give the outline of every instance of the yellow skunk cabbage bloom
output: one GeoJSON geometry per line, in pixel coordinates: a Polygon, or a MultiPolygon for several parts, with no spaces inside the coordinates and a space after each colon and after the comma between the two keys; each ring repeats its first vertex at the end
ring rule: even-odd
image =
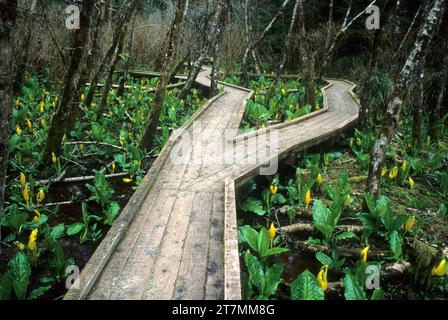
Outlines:
{"type": "Polygon", "coordinates": [[[410,177],[409,177],[408,181],[409,179],[409,184],[410,188],[413,188],[415,183],[414,184],[414,180],[410,177]]]}
{"type": "Polygon", "coordinates": [[[22,188],[25,186],[26,182],[26,177],[24,173],[22,171],[20,174],[20,181],[22,188]]]}
{"type": "Polygon", "coordinates": [[[367,262],[367,258],[369,249],[369,246],[368,246],[364,248],[361,252],[362,261],[365,263],[367,262]]]}
{"type": "Polygon", "coordinates": [[[42,99],[39,104],[39,108],[41,114],[42,113],[44,112],[44,103],[42,99]]]}
{"type": "Polygon", "coordinates": [[[25,249],[25,245],[22,243],[18,241],[15,241],[14,243],[18,248],[21,252],[22,251],[25,249]]]}
{"type": "Polygon", "coordinates": [[[45,197],[45,193],[43,189],[40,189],[36,197],[37,202],[39,203],[43,201],[45,197]]]}
{"type": "Polygon", "coordinates": [[[51,105],[53,109],[54,108],[56,107],[56,101],[54,100],[51,105]]]}
{"type": "Polygon", "coordinates": [[[315,106],[315,110],[319,110],[320,108],[320,106],[318,102],[315,106]]]}
{"type": "Polygon", "coordinates": [[[112,162],[111,167],[112,172],[114,173],[115,172],[115,168],[116,168],[115,162],[112,162]]]}
{"type": "Polygon", "coordinates": [[[327,274],[328,272],[328,265],[323,265],[325,266],[322,266],[317,276],[317,279],[320,284],[323,291],[325,292],[328,288],[327,274]]]}
{"type": "Polygon", "coordinates": [[[414,227],[415,223],[415,215],[411,215],[413,216],[410,216],[407,220],[405,224],[405,230],[408,232],[414,227]]]}
{"type": "Polygon", "coordinates": [[[284,96],[286,94],[286,90],[283,88],[282,87],[281,92],[284,96]]]}
{"type": "Polygon", "coordinates": [[[17,135],[21,136],[20,135],[22,134],[22,130],[19,125],[18,127],[17,125],[15,132],[16,130],[17,135]]]}
{"type": "Polygon", "coordinates": [[[397,176],[398,172],[398,168],[395,166],[389,173],[389,177],[390,179],[394,179],[397,176]]]}
{"type": "Polygon", "coordinates": [[[16,107],[18,107],[20,103],[20,101],[18,97],[15,102],[16,107]]]}
{"type": "Polygon", "coordinates": [[[124,138],[120,135],[119,138],[119,142],[122,147],[124,143],[124,138]]]}
{"type": "Polygon", "coordinates": [[[37,239],[38,229],[33,229],[29,237],[28,246],[28,247],[30,251],[34,251],[36,248],[37,239]]]}
{"type": "Polygon", "coordinates": [[[28,119],[26,119],[26,123],[28,128],[31,130],[32,128],[32,124],[30,120],[28,119]]]}
{"type": "Polygon", "coordinates": [[[407,162],[408,161],[404,160],[401,167],[403,173],[404,171],[405,173],[407,166],[407,162]]]}
{"type": "Polygon", "coordinates": [[[41,119],[40,122],[42,127],[45,128],[46,127],[46,123],[45,119],[41,119]]]}
{"type": "Polygon", "coordinates": [[[23,186],[23,190],[22,192],[23,198],[28,205],[29,201],[29,193],[28,186],[26,183],[24,187],[23,186]]]}
{"type": "Polygon", "coordinates": [[[84,94],[82,94],[81,97],[81,102],[84,102],[85,98],[84,94]]]}
{"type": "Polygon", "coordinates": [[[128,178],[123,178],[123,182],[128,183],[132,182],[132,179],[128,178]]]}
{"type": "Polygon", "coordinates": [[[356,138],[356,143],[359,147],[360,146],[362,145],[362,141],[361,138],[356,138]]]}
{"type": "Polygon", "coordinates": [[[270,186],[270,190],[273,195],[275,195],[277,192],[278,188],[275,184],[271,184],[270,186]]]}
{"type": "Polygon", "coordinates": [[[306,193],[305,198],[306,208],[308,208],[308,207],[311,202],[311,194],[309,189],[306,193]]]}
{"type": "Polygon", "coordinates": [[[354,142],[353,138],[349,139],[349,146],[352,147],[354,142]]]}
{"type": "Polygon", "coordinates": [[[448,272],[448,267],[446,264],[446,259],[443,259],[439,264],[437,267],[433,268],[432,273],[433,276],[443,276],[447,274],[448,272]]]}
{"type": "Polygon", "coordinates": [[[347,195],[345,198],[344,202],[344,206],[347,206],[345,207],[349,206],[350,202],[350,195],[347,195]]]}
{"type": "Polygon", "coordinates": [[[383,177],[387,172],[387,167],[383,167],[381,173],[381,177],[383,177]]]}
{"type": "Polygon", "coordinates": [[[80,151],[83,151],[85,147],[84,144],[80,144],[79,147],[80,151]]]}
{"type": "Polygon", "coordinates": [[[273,223],[271,223],[269,230],[269,235],[271,240],[275,238],[276,234],[276,229],[273,223]]]}
{"type": "Polygon", "coordinates": [[[317,176],[316,181],[318,184],[319,185],[321,185],[323,180],[322,175],[319,173],[317,176]]]}
{"type": "Polygon", "coordinates": [[[52,162],[55,163],[57,162],[57,158],[54,152],[52,152],[52,162]]]}

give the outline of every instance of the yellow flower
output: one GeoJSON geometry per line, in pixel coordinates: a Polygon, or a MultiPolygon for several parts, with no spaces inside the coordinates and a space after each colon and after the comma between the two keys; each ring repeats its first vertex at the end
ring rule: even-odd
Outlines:
{"type": "Polygon", "coordinates": [[[405,172],[407,167],[407,163],[406,160],[404,160],[401,167],[403,173],[404,172],[405,172]]]}
{"type": "Polygon", "coordinates": [[[409,180],[409,184],[411,189],[413,188],[415,183],[414,184],[414,180],[410,177],[407,179],[409,180]]]}
{"type": "Polygon", "coordinates": [[[322,289],[325,292],[327,290],[328,286],[327,276],[328,270],[328,265],[323,265],[320,270],[317,276],[317,279],[320,284],[322,289]]]}
{"type": "Polygon", "coordinates": [[[356,143],[359,147],[360,146],[362,145],[362,141],[361,138],[356,138],[356,143]]]}
{"type": "Polygon", "coordinates": [[[138,160],[138,167],[141,168],[141,160],[138,160]]]}
{"type": "Polygon", "coordinates": [[[84,144],[80,144],[79,147],[80,151],[83,151],[85,147],[84,144]]]}
{"type": "Polygon", "coordinates": [[[26,119],[26,123],[29,129],[31,130],[32,128],[32,124],[30,120],[28,119],[26,119]]]}
{"type": "Polygon", "coordinates": [[[275,195],[277,192],[278,188],[275,184],[271,184],[270,186],[270,190],[273,195],[275,195]]]}
{"type": "Polygon", "coordinates": [[[45,119],[41,119],[40,122],[42,127],[45,128],[46,127],[46,123],[45,119]]]}
{"type": "Polygon", "coordinates": [[[54,100],[51,105],[53,109],[54,108],[56,107],[56,100],[54,100]]]}
{"type": "Polygon", "coordinates": [[[321,185],[323,180],[322,175],[319,173],[317,176],[316,181],[318,184],[319,185],[321,185]]]}
{"type": "Polygon", "coordinates": [[[20,103],[20,101],[18,97],[15,102],[16,107],[18,107],[20,103]]]}
{"type": "Polygon", "coordinates": [[[350,202],[350,195],[348,195],[345,197],[344,204],[346,207],[349,206],[350,202]]]}
{"type": "Polygon", "coordinates": [[[84,94],[82,94],[81,97],[81,102],[84,102],[85,98],[84,94]]]}
{"type": "Polygon", "coordinates": [[[23,190],[22,192],[23,198],[28,205],[29,199],[29,193],[28,186],[26,183],[24,187],[23,186],[23,190]]]}
{"type": "Polygon", "coordinates": [[[389,177],[390,179],[394,179],[397,176],[398,172],[398,168],[395,166],[389,173],[389,177]]]}
{"type": "Polygon", "coordinates": [[[446,259],[443,259],[439,264],[437,267],[433,268],[432,273],[433,276],[443,276],[447,274],[448,272],[448,267],[446,264],[446,259]]]}
{"type": "Polygon", "coordinates": [[[309,189],[306,193],[305,198],[306,208],[308,208],[308,207],[311,202],[311,194],[309,189]]]}
{"type": "Polygon", "coordinates": [[[296,105],[296,111],[299,111],[300,110],[300,106],[298,102],[296,105]]]}
{"type": "Polygon", "coordinates": [[[36,197],[38,203],[42,202],[43,201],[45,197],[45,193],[43,189],[40,189],[36,197]]]}
{"type": "Polygon", "coordinates": [[[17,125],[15,132],[16,130],[17,135],[21,136],[20,135],[22,134],[22,130],[19,125],[18,127],[17,125]]]}
{"type": "Polygon", "coordinates": [[[349,138],[349,146],[352,147],[353,145],[353,143],[354,141],[352,137],[350,140],[349,138]]]}
{"type": "Polygon", "coordinates": [[[33,229],[29,237],[28,246],[28,247],[30,251],[34,251],[36,249],[36,245],[37,239],[38,229],[33,229]]]}
{"type": "Polygon", "coordinates": [[[271,223],[269,230],[269,235],[271,240],[275,238],[276,234],[276,229],[273,223],[271,223]]]}
{"type": "Polygon", "coordinates": [[[367,262],[368,250],[369,252],[369,248],[368,246],[366,247],[361,251],[362,260],[365,264],[367,262]]]}
{"type": "Polygon", "coordinates": [[[25,249],[25,245],[22,243],[18,241],[15,241],[14,243],[18,248],[21,252],[22,251],[25,249]]]}
{"type": "Polygon", "coordinates": [[[20,174],[20,182],[22,186],[22,188],[25,186],[26,182],[26,177],[24,173],[22,171],[20,174]]]}
{"type": "Polygon", "coordinates": [[[123,178],[123,182],[128,183],[132,182],[132,179],[128,178],[123,178]]]}
{"type": "Polygon", "coordinates": [[[57,162],[57,158],[54,152],[52,152],[52,162],[55,164],[57,162]]]}
{"type": "Polygon", "coordinates": [[[413,216],[410,216],[407,220],[405,224],[405,230],[408,232],[414,227],[415,223],[415,215],[411,215],[413,216]]]}
{"type": "Polygon", "coordinates": [[[284,96],[286,94],[286,90],[283,88],[282,87],[281,92],[284,96]]]}
{"type": "Polygon", "coordinates": [[[319,110],[320,108],[320,106],[318,102],[315,106],[315,110],[319,110]]]}
{"type": "Polygon", "coordinates": [[[385,167],[387,166],[383,167],[381,173],[381,177],[383,177],[387,172],[387,167],[385,167]]]}
{"type": "Polygon", "coordinates": [[[43,113],[44,111],[44,103],[42,99],[40,103],[39,102],[39,107],[40,113],[43,113]]]}
{"type": "Polygon", "coordinates": [[[115,168],[116,168],[115,162],[112,162],[111,167],[112,172],[114,173],[115,172],[115,168]]]}
{"type": "Polygon", "coordinates": [[[122,147],[124,143],[124,138],[120,135],[119,138],[119,142],[122,147]]]}

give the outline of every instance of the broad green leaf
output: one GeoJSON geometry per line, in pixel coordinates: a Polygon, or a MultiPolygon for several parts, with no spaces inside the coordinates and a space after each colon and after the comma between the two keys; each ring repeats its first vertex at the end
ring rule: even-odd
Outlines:
{"type": "Polygon", "coordinates": [[[0,300],[8,300],[10,299],[11,287],[11,282],[8,274],[6,273],[1,277],[0,278],[0,300]]]}
{"type": "Polygon", "coordinates": [[[10,278],[12,286],[16,295],[17,299],[22,300],[26,299],[27,287],[29,282],[29,278],[31,274],[31,267],[29,261],[27,257],[24,253],[20,252],[8,263],[8,274],[10,278]]]}
{"type": "Polygon", "coordinates": [[[314,276],[309,270],[304,270],[291,284],[291,300],[324,300],[324,293],[318,281],[314,276]]]}
{"type": "Polygon", "coordinates": [[[264,255],[267,256],[278,255],[287,252],[289,252],[289,250],[288,248],[278,247],[274,247],[272,248],[267,250],[266,254],[264,255]]]}
{"type": "Polygon", "coordinates": [[[40,297],[44,294],[49,290],[51,289],[51,286],[42,286],[33,290],[30,294],[28,298],[30,300],[34,300],[40,297]]]}
{"type": "Polygon", "coordinates": [[[385,300],[385,294],[383,290],[384,289],[379,288],[377,289],[375,289],[372,294],[371,299],[372,300],[385,300]]]}
{"type": "Polygon", "coordinates": [[[347,272],[343,280],[344,288],[345,288],[344,293],[346,300],[367,300],[366,294],[363,288],[357,283],[356,279],[351,272],[347,272]]]}
{"type": "Polygon", "coordinates": [[[239,229],[242,234],[244,238],[244,241],[248,243],[248,244],[251,248],[253,250],[258,253],[258,232],[250,226],[246,225],[239,228],[239,229]]]}
{"type": "Polygon", "coordinates": [[[337,240],[343,240],[355,238],[359,238],[358,237],[355,233],[351,231],[347,231],[336,235],[335,238],[337,240]]]}
{"type": "Polygon", "coordinates": [[[57,240],[63,235],[65,228],[64,224],[58,224],[57,226],[53,227],[50,234],[53,239],[57,240]]]}
{"type": "Polygon", "coordinates": [[[77,234],[83,230],[84,226],[82,223],[75,223],[69,226],[68,227],[66,232],[68,236],[73,236],[77,234]]]}
{"type": "Polygon", "coordinates": [[[402,254],[402,239],[398,232],[396,231],[392,231],[390,234],[390,240],[389,238],[390,247],[394,255],[393,257],[398,260],[401,258],[402,254]]]}
{"type": "Polygon", "coordinates": [[[258,253],[259,253],[261,257],[265,257],[269,249],[270,244],[270,240],[269,233],[267,229],[263,227],[259,233],[258,236],[258,240],[257,244],[258,248],[258,253]]]}
{"type": "Polygon", "coordinates": [[[317,252],[316,255],[316,259],[323,265],[328,265],[330,268],[333,264],[333,261],[331,257],[330,257],[324,253],[320,252],[317,252]]]}
{"type": "Polygon", "coordinates": [[[263,208],[263,205],[261,201],[253,198],[249,198],[241,205],[241,209],[244,211],[248,212],[252,212],[258,215],[262,215],[266,214],[266,212],[263,208]]]}
{"type": "Polygon", "coordinates": [[[313,218],[313,224],[323,235],[327,241],[330,239],[336,225],[335,220],[330,209],[325,206],[321,200],[316,200],[313,204],[312,212],[313,218]]]}
{"type": "Polygon", "coordinates": [[[252,255],[250,252],[246,252],[244,256],[244,260],[249,273],[249,279],[250,283],[251,283],[258,288],[261,289],[262,285],[262,280],[264,277],[264,272],[261,264],[258,260],[256,256],[252,255]]]}
{"type": "Polygon", "coordinates": [[[276,263],[271,267],[267,269],[265,277],[265,286],[263,294],[264,295],[268,297],[274,294],[277,290],[278,286],[282,281],[281,275],[283,271],[283,267],[284,268],[282,264],[276,263]]]}

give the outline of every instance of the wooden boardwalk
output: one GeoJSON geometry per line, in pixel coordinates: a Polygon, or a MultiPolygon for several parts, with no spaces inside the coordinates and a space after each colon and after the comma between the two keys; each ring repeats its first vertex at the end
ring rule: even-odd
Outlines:
{"type": "MultiPolygon", "coordinates": [[[[311,146],[336,136],[356,121],[358,114],[358,105],[351,91],[355,85],[349,82],[334,79],[324,90],[324,107],[320,111],[272,128],[238,136],[237,132],[247,100],[253,93],[249,90],[223,84],[223,92],[211,100],[185,124],[172,135],[140,186],[127,205],[78,278],[79,282],[66,294],[65,299],[210,299],[239,298],[239,270],[236,237],[236,224],[234,190],[235,184],[257,175],[259,167],[268,161],[311,146]],[[256,156],[259,149],[272,147],[272,141],[261,137],[271,137],[274,131],[278,138],[278,148],[265,155],[256,156]],[[197,158],[198,154],[218,155],[234,161],[213,161],[197,158]],[[186,135],[192,138],[192,148],[178,152],[180,146],[185,140],[186,135]],[[180,163],[175,162],[173,154],[186,158],[180,163]]],[[[204,69],[196,80],[202,85],[209,85],[209,69],[204,69]]]]}

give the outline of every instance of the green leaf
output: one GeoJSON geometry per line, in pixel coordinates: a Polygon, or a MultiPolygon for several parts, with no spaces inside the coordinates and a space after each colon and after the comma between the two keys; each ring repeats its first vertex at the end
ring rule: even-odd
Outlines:
{"type": "Polygon", "coordinates": [[[310,271],[304,270],[291,284],[291,300],[324,300],[324,293],[319,283],[316,278],[312,275],[310,271]]]}
{"type": "Polygon", "coordinates": [[[22,300],[26,299],[27,286],[29,282],[29,278],[31,274],[31,267],[29,261],[27,257],[24,253],[20,252],[8,263],[8,274],[10,278],[12,286],[16,295],[17,299],[22,300]]]}
{"type": "Polygon", "coordinates": [[[371,300],[385,300],[385,294],[383,290],[384,289],[378,288],[374,290],[371,297],[371,300]]]}
{"type": "Polygon", "coordinates": [[[258,252],[258,232],[250,226],[246,225],[239,228],[239,229],[243,236],[245,243],[246,241],[251,248],[253,251],[258,252]]]}
{"type": "Polygon", "coordinates": [[[30,294],[28,298],[30,300],[34,300],[40,297],[44,294],[49,290],[51,289],[51,286],[42,286],[33,290],[30,294]]]}
{"type": "Polygon", "coordinates": [[[284,253],[289,252],[289,250],[288,248],[278,247],[274,247],[270,249],[269,248],[265,255],[266,257],[269,256],[278,255],[284,253]]]}
{"type": "Polygon", "coordinates": [[[244,260],[249,273],[249,280],[251,284],[258,288],[262,291],[262,280],[264,277],[264,272],[261,264],[258,260],[256,256],[252,255],[250,252],[246,252],[244,256],[244,260]]]}
{"type": "Polygon", "coordinates": [[[390,247],[394,255],[394,259],[398,260],[401,258],[402,254],[402,239],[398,232],[396,231],[392,231],[390,234],[390,240],[389,238],[390,247]]]}
{"type": "Polygon", "coordinates": [[[258,250],[257,250],[261,257],[265,257],[269,249],[270,243],[270,238],[269,233],[267,229],[263,227],[259,233],[258,236],[258,243],[257,241],[258,250]]]}
{"type": "Polygon", "coordinates": [[[4,273],[2,277],[0,277],[0,300],[8,300],[10,299],[11,287],[11,282],[8,273],[4,273]]]}
{"type": "Polygon", "coordinates": [[[323,265],[328,265],[330,268],[333,264],[333,260],[329,256],[324,253],[320,252],[317,252],[316,255],[316,259],[323,265]]]}
{"type": "Polygon", "coordinates": [[[337,240],[343,240],[355,238],[359,238],[358,237],[354,232],[348,231],[336,235],[335,238],[337,240]]]}
{"type": "Polygon", "coordinates": [[[66,232],[68,236],[73,236],[77,234],[83,230],[84,226],[82,223],[75,223],[69,226],[68,227],[66,232]]]}
{"type": "Polygon", "coordinates": [[[330,209],[325,206],[321,200],[316,200],[313,204],[312,212],[313,218],[313,223],[314,227],[318,229],[323,235],[327,241],[329,241],[334,230],[336,225],[336,220],[332,213],[330,209]]]}
{"type": "Polygon", "coordinates": [[[57,240],[63,235],[65,228],[64,224],[63,223],[61,224],[56,225],[58,226],[53,227],[50,234],[53,239],[56,240],[57,240]]]}
{"type": "Polygon", "coordinates": [[[348,300],[367,300],[366,294],[363,288],[363,287],[360,286],[351,272],[347,272],[343,280],[344,288],[345,288],[344,295],[347,301],[348,300]]]}
{"type": "Polygon", "coordinates": [[[265,277],[265,286],[263,294],[264,296],[268,297],[274,294],[277,290],[278,286],[282,281],[281,275],[283,271],[283,267],[284,268],[282,264],[276,263],[271,267],[267,269],[265,277]]]}
{"type": "Polygon", "coordinates": [[[241,209],[244,211],[248,212],[252,212],[258,215],[262,215],[266,214],[266,212],[263,208],[263,205],[261,201],[253,198],[249,198],[241,205],[241,209]]]}

